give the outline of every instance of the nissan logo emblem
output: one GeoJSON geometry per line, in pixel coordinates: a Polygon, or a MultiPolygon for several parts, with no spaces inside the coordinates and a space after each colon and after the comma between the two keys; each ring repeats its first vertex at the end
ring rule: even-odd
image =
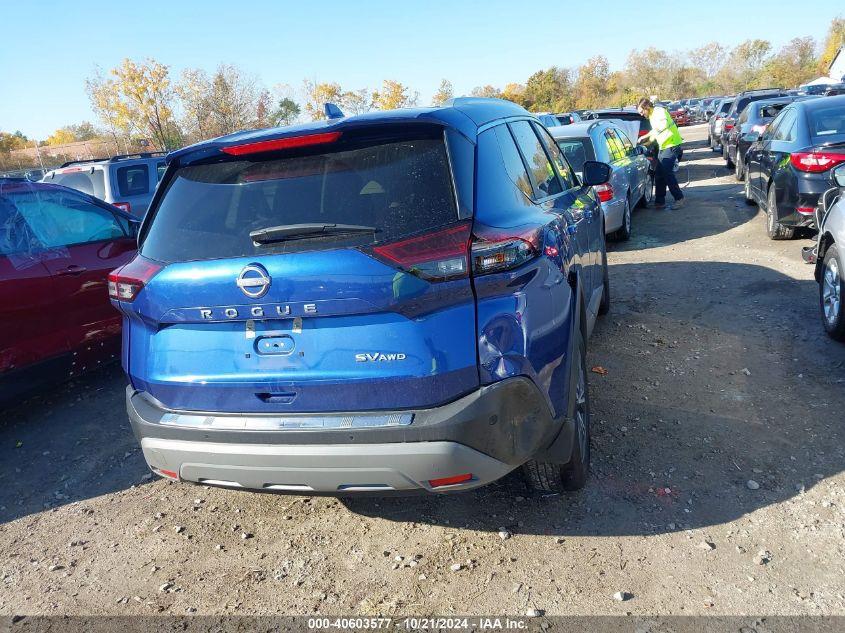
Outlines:
{"type": "Polygon", "coordinates": [[[259,298],[265,295],[269,289],[271,282],[270,276],[262,266],[255,264],[250,264],[243,268],[236,280],[236,284],[247,297],[254,298],[259,298]]]}

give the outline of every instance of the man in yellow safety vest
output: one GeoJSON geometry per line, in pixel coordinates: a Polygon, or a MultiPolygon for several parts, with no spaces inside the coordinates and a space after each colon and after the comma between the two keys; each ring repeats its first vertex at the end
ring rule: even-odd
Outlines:
{"type": "Polygon", "coordinates": [[[665,208],[666,189],[668,188],[675,200],[670,209],[679,209],[685,204],[684,195],[679,186],[674,172],[674,168],[681,155],[683,139],[677,127],[668,110],[661,106],[655,106],[648,98],[641,98],[637,105],[637,111],[643,116],[648,118],[652,128],[650,132],[639,138],[638,143],[645,144],[656,142],[659,148],[656,167],[655,180],[655,208],[665,208]]]}

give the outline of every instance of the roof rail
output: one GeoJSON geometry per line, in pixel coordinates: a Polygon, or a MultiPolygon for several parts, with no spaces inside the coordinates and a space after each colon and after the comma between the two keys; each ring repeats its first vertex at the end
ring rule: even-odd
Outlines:
{"type": "Polygon", "coordinates": [[[102,162],[117,162],[121,160],[140,158],[150,158],[166,156],[167,152],[161,151],[156,151],[152,152],[142,152],[130,154],[116,155],[109,157],[105,157],[85,159],[69,161],[62,164],[60,168],[62,168],[73,165],[102,162]]]}

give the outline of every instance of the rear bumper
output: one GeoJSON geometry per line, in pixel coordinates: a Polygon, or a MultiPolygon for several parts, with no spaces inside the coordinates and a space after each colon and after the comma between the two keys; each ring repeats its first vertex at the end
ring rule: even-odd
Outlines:
{"type": "Polygon", "coordinates": [[[618,197],[606,203],[600,203],[605,217],[605,233],[608,234],[615,232],[622,227],[624,219],[625,199],[618,197]]]}
{"type": "Polygon", "coordinates": [[[445,492],[474,488],[496,480],[554,444],[556,455],[571,454],[572,424],[551,417],[548,406],[536,386],[527,378],[514,378],[482,388],[447,405],[422,410],[365,414],[337,412],[322,414],[318,420],[349,419],[363,415],[414,415],[411,423],[372,427],[290,428],[266,430],[291,419],[305,424],[316,418],[304,413],[281,417],[169,411],[144,394],[127,387],[127,408],[131,424],[149,466],[156,472],[169,471],[182,480],[211,485],[281,492],[342,494],[370,492],[414,491],[445,492]],[[434,488],[431,480],[472,473],[470,481],[434,488]]]}

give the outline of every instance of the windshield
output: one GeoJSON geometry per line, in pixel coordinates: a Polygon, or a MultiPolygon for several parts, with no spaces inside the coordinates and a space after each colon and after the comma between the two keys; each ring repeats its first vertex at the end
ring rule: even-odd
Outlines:
{"type": "Polygon", "coordinates": [[[259,160],[242,159],[184,167],[178,170],[170,181],[148,229],[141,251],[146,257],[162,262],[239,257],[259,254],[358,246],[388,241],[446,225],[459,219],[442,131],[438,130],[435,138],[375,141],[332,147],[332,151],[259,160]],[[366,233],[321,234],[308,239],[256,244],[249,233],[280,226],[299,224],[341,224],[374,227],[377,231],[366,233]]]}

